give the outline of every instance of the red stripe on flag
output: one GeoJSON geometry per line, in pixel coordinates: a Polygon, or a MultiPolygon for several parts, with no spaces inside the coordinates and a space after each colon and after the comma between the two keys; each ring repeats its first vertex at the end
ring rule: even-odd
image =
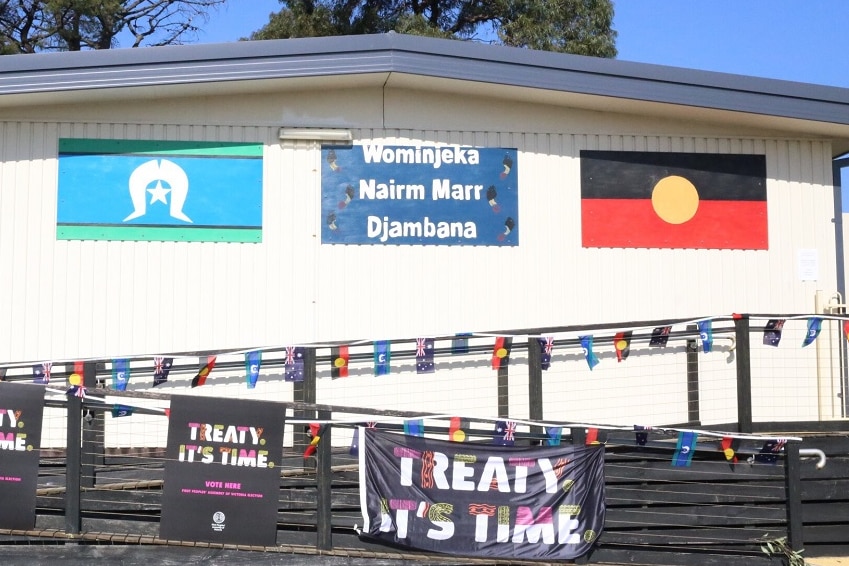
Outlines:
{"type": "Polygon", "coordinates": [[[655,212],[650,199],[582,199],[582,243],[584,247],[633,248],[745,249],[764,250],[768,249],[767,201],[733,201],[701,200],[694,218],[681,224],[671,224],[661,219],[655,212]]]}

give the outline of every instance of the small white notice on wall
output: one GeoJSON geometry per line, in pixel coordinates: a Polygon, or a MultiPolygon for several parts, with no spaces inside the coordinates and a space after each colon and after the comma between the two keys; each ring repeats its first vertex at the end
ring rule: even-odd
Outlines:
{"type": "Polygon", "coordinates": [[[799,279],[803,281],[814,281],[818,280],[818,251],[815,249],[800,249],[798,252],[798,267],[799,279]]]}

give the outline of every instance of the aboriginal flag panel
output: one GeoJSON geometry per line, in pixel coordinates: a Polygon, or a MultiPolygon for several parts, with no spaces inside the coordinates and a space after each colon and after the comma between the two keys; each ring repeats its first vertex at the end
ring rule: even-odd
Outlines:
{"type": "Polygon", "coordinates": [[[764,155],[659,152],[599,151],[581,151],[581,193],[582,245],[586,248],[669,248],[768,250],[768,232],[766,186],[766,160],[764,155]]]}

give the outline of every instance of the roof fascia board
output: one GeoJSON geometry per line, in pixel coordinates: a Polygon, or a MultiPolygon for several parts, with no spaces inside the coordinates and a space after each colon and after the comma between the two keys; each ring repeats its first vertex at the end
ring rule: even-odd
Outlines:
{"type": "Polygon", "coordinates": [[[849,125],[849,89],[605,59],[388,33],[388,34],[241,42],[218,44],[60,53],[0,56],[0,95],[88,90],[112,88],[379,73],[401,73],[548,90],[776,116],[849,125]]]}

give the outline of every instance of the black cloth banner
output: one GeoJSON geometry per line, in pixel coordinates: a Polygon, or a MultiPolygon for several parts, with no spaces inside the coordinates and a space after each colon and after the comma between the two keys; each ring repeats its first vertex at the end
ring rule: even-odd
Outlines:
{"type": "Polygon", "coordinates": [[[275,546],[285,410],[279,404],[263,401],[227,399],[176,395],[172,397],[168,430],[160,534],[164,539],[267,546],[275,546]]]}
{"type": "Polygon", "coordinates": [[[605,512],[603,465],[603,446],[508,447],[443,441],[389,433],[372,429],[360,429],[359,467],[363,524],[362,537],[400,547],[464,556],[523,559],[571,560],[586,554],[603,529],[605,512]]]}
{"type": "Polygon", "coordinates": [[[1,382],[0,387],[0,502],[0,528],[13,529],[34,529],[36,517],[35,512],[45,388],[40,384],[1,382]]]}

